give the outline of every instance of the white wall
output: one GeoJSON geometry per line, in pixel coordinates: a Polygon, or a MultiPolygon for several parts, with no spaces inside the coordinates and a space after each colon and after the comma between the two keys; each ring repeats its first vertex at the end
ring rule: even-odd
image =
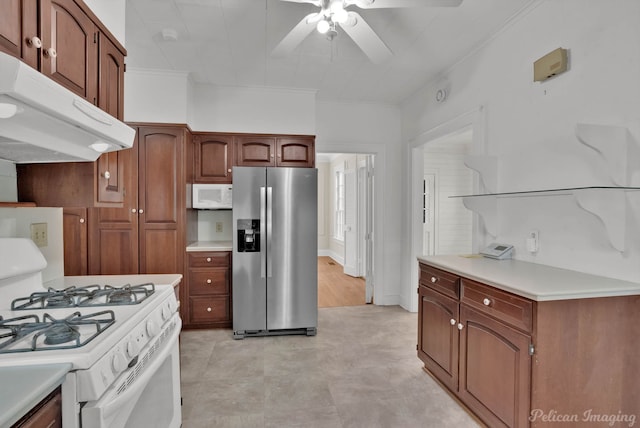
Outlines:
{"type": "Polygon", "coordinates": [[[316,151],[322,153],[350,153],[375,154],[374,188],[374,207],[375,227],[373,236],[374,246],[374,303],[382,305],[401,304],[400,296],[403,272],[402,266],[403,254],[405,249],[404,236],[405,231],[403,209],[406,200],[404,191],[403,156],[401,141],[401,125],[400,110],[394,106],[375,104],[318,102],[316,120],[317,135],[316,140],[316,151]]]}
{"type": "Polygon", "coordinates": [[[47,246],[39,248],[47,262],[47,266],[42,272],[43,281],[47,281],[60,278],[64,276],[64,266],[62,214],[62,208],[50,208],[30,207],[28,208],[0,208],[0,237],[6,238],[11,237],[30,238],[30,225],[33,223],[47,223],[48,239],[47,246]]]}
{"type": "MultiPolygon", "coordinates": [[[[575,135],[576,123],[628,126],[636,148],[640,137],[640,28],[637,24],[640,14],[640,1],[628,0],[602,3],[598,1],[564,0],[538,2],[476,53],[466,58],[434,82],[419,91],[402,105],[403,137],[407,143],[467,112],[483,107],[485,147],[474,147],[478,151],[498,158],[497,191],[504,191],[612,184],[609,169],[596,152],[580,144],[575,135]],[[558,47],[569,48],[569,71],[542,83],[532,81],[532,62],[558,47]],[[440,104],[435,102],[434,95],[437,88],[450,87],[448,100],[440,104]]],[[[633,281],[640,281],[640,201],[637,192],[627,194],[629,209],[626,232],[629,247],[625,253],[618,252],[610,245],[606,230],[597,218],[578,207],[571,197],[500,199],[497,210],[497,236],[484,235],[483,245],[493,240],[515,244],[517,259],[633,281]],[[525,239],[531,229],[540,230],[540,251],[534,255],[526,252],[525,239]]],[[[415,295],[415,284],[406,283],[403,289],[406,294],[415,295]]],[[[640,185],[638,170],[629,185],[640,185]]],[[[613,209],[625,212],[625,205],[613,209]]]]}
{"type": "Polygon", "coordinates": [[[318,251],[319,255],[329,255],[330,225],[330,195],[331,195],[329,182],[330,170],[330,162],[316,162],[316,167],[318,171],[318,251]]]}
{"type": "Polygon", "coordinates": [[[100,20],[118,40],[125,47],[125,8],[126,0],[83,0],[100,20]]]}
{"type": "Polygon", "coordinates": [[[431,196],[438,199],[435,206],[436,211],[435,216],[436,220],[435,241],[435,254],[469,254],[472,250],[472,213],[463,206],[462,199],[449,197],[457,195],[465,195],[473,193],[473,182],[472,171],[464,166],[464,152],[449,151],[445,148],[431,149],[427,146],[424,151],[424,172],[437,174],[435,195],[431,196]]]}
{"type": "Polygon", "coordinates": [[[0,201],[13,202],[17,202],[17,189],[16,168],[13,162],[2,160],[0,158],[0,201]]]}
{"type": "Polygon", "coordinates": [[[315,122],[315,92],[306,90],[214,86],[202,84],[194,84],[193,98],[189,101],[193,109],[193,119],[189,122],[193,130],[215,132],[275,133],[315,135],[316,131],[315,122]]]}
{"type": "Polygon", "coordinates": [[[142,122],[175,123],[183,124],[188,123],[189,102],[188,98],[191,84],[186,73],[169,71],[161,72],[129,68],[125,74],[125,101],[124,114],[126,122],[142,122]]]}

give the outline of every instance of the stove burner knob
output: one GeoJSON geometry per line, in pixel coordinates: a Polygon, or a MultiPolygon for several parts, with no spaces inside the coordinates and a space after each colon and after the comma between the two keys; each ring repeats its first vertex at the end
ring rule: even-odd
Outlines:
{"type": "Polygon", "coordinates": [[[117,374],[121,372],[126,369],[127,365],[127,362],[122,353],[118,352],[113,355],[111,363],[111,367],[114,374],[117,374]]]}
{"type": "Polygon", "coordinates": [[[170,304],[166,304],[168,305],[164,305],[162,308],[161,314],[163,321],[166,321],[171,315],[171,311],[170,304]]]}
{"type": "Polygon", "coordinates": [[[146,325],[146,329],[149,336],[149,337],[153,337],[157,335],[159,330],[157,324],[152,320],[148,320],[147,324],[146,325]]]}
{"type": "Polygon", "coordinates": [[[127,342],[126,347],[126,353],[129,358],[133,358],[138,354],[140,350],[138,344],[134,341],[132,340],[127,342]]]}

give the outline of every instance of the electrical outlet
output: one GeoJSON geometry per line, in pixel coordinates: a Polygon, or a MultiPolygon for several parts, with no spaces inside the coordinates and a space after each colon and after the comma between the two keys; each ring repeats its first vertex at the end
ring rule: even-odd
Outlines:
{"type": "Polygon", "coordinates": [[[534,231],[530,231],[529,235],[526,241],[527,250],[532,253],[536,253],[539,249],[539,245],[538,240],[539,234],[537,230],[532,230],[534,231]]]}
{"type": "Polygon", "coordinates": [[[31,238],[34,243],[39,247],[44,247],[48,246],[48,238],[47,223],[34,223],[30,225],[31,238]]]}
{"type": "Polygon", "coordinates": [[[223,232],[223,223],[221,222],[216,222],[216,232],[219,233],[223,232]]]}

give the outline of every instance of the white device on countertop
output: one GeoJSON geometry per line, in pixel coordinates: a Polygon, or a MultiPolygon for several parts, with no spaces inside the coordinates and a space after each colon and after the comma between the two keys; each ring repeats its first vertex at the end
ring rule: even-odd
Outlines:
{"type": "Polygon", "coordinates": [[[480,254],[486,257],[501,260],[507,259],[511,259],[513,252],[513,245],[495,243],[491,243],[491,244],[481,251],[480,250],[480,254]]]}

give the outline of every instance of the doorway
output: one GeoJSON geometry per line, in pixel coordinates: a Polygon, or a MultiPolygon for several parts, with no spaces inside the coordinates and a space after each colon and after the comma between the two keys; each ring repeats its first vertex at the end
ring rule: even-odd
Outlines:
{"type": "Polygon", "coordinates": [[[346,153],[317,154],[316,163],[318,170],[318,278],[319,287],[318,294],[319,307],[336,306],[348,306],[373,303],[373,238],[374,222],[373,207],[375,155],[346,153]]]}

